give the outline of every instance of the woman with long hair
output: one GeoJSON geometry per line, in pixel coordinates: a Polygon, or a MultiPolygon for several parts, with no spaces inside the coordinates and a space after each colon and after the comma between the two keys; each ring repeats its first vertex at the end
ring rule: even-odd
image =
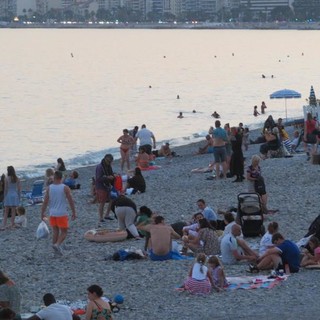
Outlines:
{"type": "Polygon", "coordinates": [[[12,229],[14,227],[14,223],[16,212],[16,207],[19,206],[20,202],[20,196],[21,190],[20,181],[16,174],[15,170],[13,166],[8,166],[7,169],[7,175],[5,179],[4,190],[4,208],[5,208],[3,220],[3,224],[1,230],[4,230],[6,227],[9,210],[11,210],[11,225],[12,229]]]}
{"type": "Polygon", "coordinates": [[[134,176],[128,179],[126,188],[133,188],[132,193],[132,194],[139,193],[144,193],[146,190],[146,183],[144,178],[139,167],[136,167],[134,172],[134,176]]]}
{"type": "Polygon", "coordinates": [[[216,232],[212,227],[207,219],[203,218],[198,221],[199,225],[198,235],[194,237],[185,236],[182,238],[184,241],[184,246],[182,251],[184,252],[189,249],[196,253],[203,253],[206,255],[215,255],[220,253],[220,248],[219,243],[218,236],[216,232]]]}
{"type": "Polygon", "coordinates": [[[101,287],[97,285],[92,285],[87,288],[88,296],[89,301],[87,306],[85,320],[95,320],[102,319],[111,320],[112,318],[111,313],[111,309],[110,305],[106,300],[102,299],[103,295],[103,291],[101,287]]]}

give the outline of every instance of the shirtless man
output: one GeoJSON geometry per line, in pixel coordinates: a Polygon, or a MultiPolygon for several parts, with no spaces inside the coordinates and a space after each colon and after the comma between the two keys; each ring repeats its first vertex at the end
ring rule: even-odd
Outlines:
{"type": "Polygon", "coordinates": [[[200,154],[213,153],[214,147],[214,140],[209,134],[207,135],[206,136],[206,144],[202,147],[199,148],[198,154],[200,154]]]}
{"type": "Polygon", "coordinates": [[[214,154],[216,169],[216,175],[218,179],[220,176],[220,163],[222,164],[223,170],[223,178],[226,178],[227,166],[227,154],[225,145],[227,140],[227,135],[225,130],[221,128],[221,123],[218,119],[217,121],[216,119],[215,124],[216,129],[213,130],[214,145],[213,143],[214,148],[213,152],[214,154]]]}
{"type": "Polygon", "coordinates": [[[170,145],[169,142],[166,142],[161,148],[158,152],[158,156],[163,157],[172,157],[172,153],[170,148],[169,145],[170,145]]]}
{"type": "Polygon", "coordinates": [[[157,261],[161,261],[171,259],[172,239],[180,239],[180,235],[175,232],[171,226],[165,224],[163,216],[156,216],[154,220],[154,224],[150,224],[145,226],[136,226],[140,230],[146,231],[150,233],[150,240],[149,245],[150,251],[149,256],[151,260],[157,261]]]}

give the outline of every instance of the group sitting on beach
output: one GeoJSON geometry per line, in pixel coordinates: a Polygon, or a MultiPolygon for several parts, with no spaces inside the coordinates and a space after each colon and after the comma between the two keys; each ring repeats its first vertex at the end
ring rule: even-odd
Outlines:
{"type": "MultiPolygon", "coordinates": [[[[144,241],[144,255],[155,262],[178,258],[192,260],[186,279],[177,290],[197,294],[208,294],[213,291],[222,292],[228,285],[224,265],[237,265],[246,264],[249,273],[273,270],[282,270],[286,274],[299,272],[300,267],[320,264],[320,242],[316,237],[311,237],[308,244],[311,250],[300,251],[297,245],[286,237],[275,220],[267,225],[267,232],[262,236],[258,252],[252,249],[249,242],[243,237],[242,224],[238,216],[229,210],[221,216],[202,199],[196,200],[197,211],[190,213],[191,221],[179,221],[181,229],[169,224],[163,215],[152,212],[147,203],[138,209],[135,197],[140,197],[139,201],[144,201],[145,194],[138,196],[138,194],[148,192],[146,182],[151,182],[153,177],[144,177],[141,171],[150,166],[153,156],[147,153],[145,147],[141,146],[134,171],[113,199],[111,193],[116,184],[117,177],[112,168],[113,156],[107,153],[97,166],[93,184],[98,210],[97,221],[100,227],[109,220],[113,220],[111,212],[117,216],[117,229],[127,232],[128,236],[135,239],[138,245],[144,241]],[[106,203],[108,208],[104,210],[106,203]]],[[[245,179],[248,185],[248,193],[258,193],[262,208],[262,216],[277,212],[268,208],[268,193],[262,170],[260,155],[254,155],[249,165],[245,168],[243,150],[244,131],[242,126],[223,129],[218,119],[211,134],[205,138],[211,142],[206,149],[207,154],[210,146],[215,158],[206,170],[216,170],[217,179],[225,179],[228,173],[235,178],[234,182],[241,182],[245,179]]],[[[47,207],[49,215],[48,220],[52,229],[52,248],[55,255],[64,256],[63,245],[68,233],[69,223],[77,217],[72,194],[67,186],[74,186],[78,177],[78,171],[72,171],[69,177],[63,177],[61,170],[47,170],[45,183],[47,191],[41,213],[42,220],[46,218],[47,207]],[[72,212],[71,220],[66,214],[68,203],[72,212]]],[[[12,228],[19,225],[24,229],[27,224],[26,210],[19,206],[19,180],[13,169],[9,167],[5,179],[5,210],[3,228],[6,228],[10,210],[14,213],[11,219],[12,228]],[[8,197],[8,191],[12,198],[8,197]]],[[[103,292],[100,286],[94,285],[87,288],[89,301],[86,312],[86,319],[98,319],[99,313],[106,319],[111,317],[111,305],[102,298],[103,292]]],[[[15,284],[6,275],[0,282],[0,306],[11,307],[12,314],[19,315],[18,300],[11,293],[15,284]]],[[[261,153],[267,156],[271,142],[280,138],[269,139],[265,137],[282,133],[282,142],[285,138],[285,130],[270,120],[266,125],[264,137],[266,145],[261,145],[261,153]]],[[[44,300],[46,307],[28,320],[44,319],[57,302],[53,296],[47,296],[44,300]]],[[[78,319],[71,311],[61,307],[72,319],[78,319]]],[[[164,157],[171,157],[168,153],[164,157]]],[[[169,148],[169,143],[164,145],[169,148]]]]}

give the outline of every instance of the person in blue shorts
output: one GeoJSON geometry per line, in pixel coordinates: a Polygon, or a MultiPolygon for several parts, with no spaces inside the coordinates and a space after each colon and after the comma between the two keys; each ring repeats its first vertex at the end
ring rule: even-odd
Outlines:
{"type": "Polygon", "coordinates": [[[214,139],[214,149],[213,151],[215,160],[216,170],[216,175],[218,179],[220,176],[220,164],[222,164],[223,170],[223,178],[226,178],[227,166],[227,159],[226,144],[227,140],[228,140],[226,131],[222,128],[221,129],[221,124],[219,120],[215,120],[215,128],[217,129],[214,129],[212,134],[214,139]]]}
{"type": "Polygon", "coordinates": [[[145,226],[139,225],[136,227],[139,229],[150,233],[149,250],[149,256],[151,260],[156,261],[162,261],[172,259],[172,239],[180,239],[180,235],[176,233],[170,225],[165,225],[164,217],[160,216],[156,216],[154,219],[154,224],[150,224],[145,226]]]}

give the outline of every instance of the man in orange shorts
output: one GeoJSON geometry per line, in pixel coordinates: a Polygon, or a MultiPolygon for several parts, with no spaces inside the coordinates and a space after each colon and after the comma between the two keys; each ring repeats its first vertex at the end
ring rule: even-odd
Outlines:
{"type": "Polygon", "coordinates": [[[53,248],[57,253],[61,255],[63,254],[61,246],[66,238],[69,225],[67,210],[67,202],[69,203],[72,213],[71,219],[74,220],[76,217],[74,202],[72,197],[70,188],[62,183],[62,172],[57,170],[54,174],[54,180],[52,184],[48,186],[45,196],[41,212],[41,217],[42,221],[46,216],[45,213],[48,206],[49,206],[50,224],[51,225],[53,234],[52,239],[52,244],[53,248]]]}

